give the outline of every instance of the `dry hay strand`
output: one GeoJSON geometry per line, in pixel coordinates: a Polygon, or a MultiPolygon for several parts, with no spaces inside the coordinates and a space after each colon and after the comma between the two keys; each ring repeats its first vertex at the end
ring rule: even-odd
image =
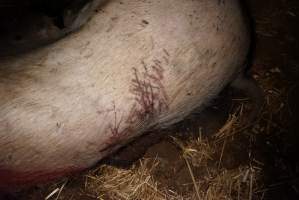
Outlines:
{"type": "MultiPolygon", "coordinates": [[[[285,128],[285,124],[288,124],[288,118],[285,116],[292,112],[290,109],[288,102],[288,95],[290,91],[287,86],[288,86],[288,82],[282,79],[282,75],[280,71],[277,67],[274,67],[269,70],[260,71],[256,78],[264,91],[265,99],[264,97],[265,103],[264,108],[260,116],[260,122],[254,128],[254,133],[260,133],[270,135],[273,129],[278,129],[282,131],[286,131],[285,128]]],[[[261,66],[257,66],[257,68],[261,68],[261,66]]]]}
{"type": "Polygon", "coordinates": [[[213,159],[212,157],[215,152],[215,150],[207,138],[203,138],[200,129],[200,133],[198,138],[192,139],[185,141],[172,137],[172,138],[174,142],[182,151],[182,157],[186,160],[191,162],[193,166],[198,167],[203,166],[207,166],[208,161],[213,159]]]}
{"type": "Polygon", "coordinates": [[[224,125],[215,135],[215,137],[222,140],[222,139],[233,136],[236,132],[236,130],[238,126],[238,118],[236,112],[235,114],[231,114],[228,119],[224,125]]]}
{"type": "Polygon", "coordinates": [[[238,102],[241,104],[237,107],[236,111],[232,114],[230,114],[227,120],[223,126],[219,129],[217,133],[214,134],[214,142],[217,143],[223,141],[224,141],[229,138],[232,139],[233,139],[235,135],[241,133],[245,130],[249,128],[252,125],[250,124],[246,124],[246,115],[244,115],[244,111],[246,104],[245,99],[244,102],[238,102]]]}
{"type": "Polygon", "coordinates": [[[193,183],[194,188],[196,196],[197,199],[200,200],[201,198],[198,185],[192,169],[193,166],[201,166],[203,163],[206,164],[208,159],[212,159],[211,154],[212,156],[212,149],[209,145],[207,141],[203,141],[203,140],[200,133],[200,137],[196,140],[190,140],[189,143],[185,144],[181,141],[179,139],[173,138],[173,139],[175,143],[182,151],[182,156],[184,159],[186,164],[193,183]]]}
{"type": "Polygon", "coordinates": [[[194,188],[193,192],[184,197],[184,199],[218,200],[230,200],[234,199],[241,200],[247,200],[258,199],[258,194],[257,193],[261,187],[258,182],[259,178],[260,169],[255,167],[241,166],[238,168],[230,170],[224,169],[220,169],[216,162],[212,165],[207,165],[208,160],[213,160],[213,156],[216,146],[212,147],[209,140],[205,139],[201,139],[201,137],[196,140],[189,140],[186,144],[178,139],[174,138],[175,143],[182,149],[182,156],[185,160],[191,177],[194,188]],[[193,171],[195,167],[206,167],[206,174],[201,177],[195,177],[193,171]]]}
{"type": "Polygon", "coordinates": [[[45,200],[55,199],[56,200],[60,199],[60,196],[63,190],[68,182],[68,179],[67,179],[61,184],[62,185],[58,187],[54,187],[56,188],[50,192],[45,198],[45,200]]]}
{"type": "Polygon", "coordinates": [[[239,169],[227,170],[221,170],[216,173],[214,177],[209,178],[204,182],[208,187],[202,195],[202,199],[207,200],[229,200],[233,199],[242,200],[246,200],[259,199],[257,195],[257,191],[258,191],[260,187],[258,183],[259,177],[259,173],[251,168],[245,167],[240,167],[239,169]]]}
{"type": "Polygon", "coordinates": [[[152,161],[149,159],[139,160],[139,165],[134,165],[129,169],[119,169],[114,167],[108,166],[103,166],[91,173],[86,176],[86,180],[85,187],[87,191],[92,191],[93,195],[98,199],[125,200],[132,200],[139,199],[150,200],[155,199],[159,200],[166,199],[166,194],[158,190],[158,185],[156,181],[152,178],[152,172],[159,164],[157,160],[152,161]]]}
{"type": "Polygon", "coordinates": [[[250,164],[234,169],[228,170],[220,167],[221,160],[223,156],[225,146],[227,142],[233,142],[233,137],[238,133],[242,133],[248,126],[244,126],[241,120],[243,116],[243,102],[242,105],[238,107],[237,112],[231,114],[226,122],[213,137],[202,138],[201,131],[197,139],[190,139],[186,141],[182,141],[176,138],[173,138],[174,142],[182,151],[182,156],[185,160],[191,176],[194,187],[194,193],[189,195],[189,199],[216,200],[229,200],[234,199],[243,200],[262,199],[262,195],[258,192],[262,186],[259,184],[261,169],[257,167],[254,167],[250,164]],[[206,167],[206,174],[202,177],[194,177],[194,167],[201,168],[206,167]],[[221,149],[221,155],[218,162],[216,160],[215,153],[221,149]],[[219,141],[223,141],[223,145],[219,146],[219,141]],[[228,140],[229,137],[232,140],[228,140]]]}

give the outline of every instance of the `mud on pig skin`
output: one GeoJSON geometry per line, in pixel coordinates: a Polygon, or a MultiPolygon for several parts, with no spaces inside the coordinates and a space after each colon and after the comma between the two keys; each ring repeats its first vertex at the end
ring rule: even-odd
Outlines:
{"type": "Polygon", "coordinates": [[[1,59],[0,66],[0,186],[4,188],[37,183],[50,180],[91,167],[103,158],[119,148],[135,137],[152,128],[166,127],[181,120],[197,107],[202,107],[224,87],[242,72],[249,46],[249,34],[238,0],[165,0],[161,1],[149,0],[111,0],[79,31],[55,43],[32,52],[15,57],[1,59]]]}

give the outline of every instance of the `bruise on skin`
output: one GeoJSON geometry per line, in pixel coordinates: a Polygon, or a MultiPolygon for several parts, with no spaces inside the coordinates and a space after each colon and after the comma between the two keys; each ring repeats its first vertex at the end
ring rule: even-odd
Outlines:
{"type": "MultiPolygon", "coordinates": [[[[113,107],[112,111],[114,120],[108,126],[107,130],[111,135],[106,144],[107,146],[103,149],[105,150],[117,143],[130,134],[133,130],[133,126],[141,122],[149,121],[156,116],[169,109],[168,102],[169,98],[166,92],[163,83],[165,69],[164,71],[163,67],[164,63],[158,59],[154,59],[150,65],[148,65],[143,61],[141,62],[142,66],[141,71],[134,67],[132,69],[133,73],[133,77],[131,81],[130,93],[133,95],[135,103],[131,107],[128,117],[124,120],[122,116],[119,118],[115,103],[113,103],[113,107]],[[127,128],[122,129],[121,126],[125,126],[127,128]]],[[[167,57],[170,55],[165,53],[167,57]]]]}

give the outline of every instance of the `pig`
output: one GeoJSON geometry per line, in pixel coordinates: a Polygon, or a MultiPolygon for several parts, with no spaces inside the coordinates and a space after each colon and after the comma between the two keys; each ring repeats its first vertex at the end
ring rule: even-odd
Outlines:
{"type": "Polygon", "coordinates": [[[0,62],[0,187],[8,188],[45,182],[89,168],[124,145],[149,130],[166,128],[183,119],[195,109],[202,108],[227,85],[242,76],[250,45],[250,36],[247,22],[238,0],[110,0],[79,30],[56,42],[17,56],[3,56],[0,62]]]}

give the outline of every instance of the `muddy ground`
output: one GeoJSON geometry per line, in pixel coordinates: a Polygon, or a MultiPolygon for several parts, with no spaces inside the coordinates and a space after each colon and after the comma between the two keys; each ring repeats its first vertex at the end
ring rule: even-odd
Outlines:
{"type": "Polygon", "coordinates": [[[252,72],[264,91],[265,97],[264,107],[256,122],[251,127],[246,127],[246,117],[250,109],[250,101],[243,95],[228,88],[202,113],[195,113],[169,130],[151,133],[124,149],[105,163],[101,163],[90,171],[46,185],[41,185],[16,194],[17,199],[70,199],[80,199],[84,200],[99,199],[253,199],[284,200],[299,199],[299,124],[299,59],[299,0],[246,0],[247,7],[252,19],[252,25],[254,29],[254,48],[252,60],[252,72]],[[121,166],[111,167],[105,164],[115,164],[115,159],[122,159],[121,166]],[[151,143],[150,148],[144,148],[146,143],[151,143]],[[136,162],[127,163],[128,157],[136,162]],[[144,153],[142,158],[137,157],[140,152],[144,153]]]}

